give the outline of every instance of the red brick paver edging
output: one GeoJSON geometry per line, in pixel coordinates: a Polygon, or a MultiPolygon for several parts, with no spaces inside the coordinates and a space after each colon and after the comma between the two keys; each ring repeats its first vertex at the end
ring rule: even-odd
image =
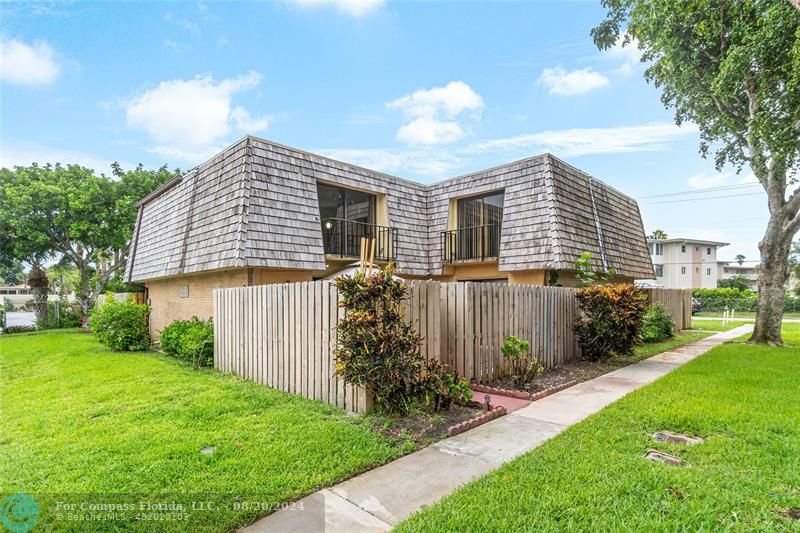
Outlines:
{"type": "Polygon", "coordinates": [[[460,423],[453,425],[448,428],[448,436],[451,437],[472,429],[497,418],[506,414],[507,414],[506,410],[504,406],[498,406],[478,416],[460,423]]]}
{"type": "Polygon", "coordinates": [[[492,394],[520,399],[533,401],[541,399],[579,383],[579,379],[575,379],[534,393],[533,394],[523,391],[496,388],[478,384],[471,384],[470,388],[474,391],[488,394],[492,394]]]}

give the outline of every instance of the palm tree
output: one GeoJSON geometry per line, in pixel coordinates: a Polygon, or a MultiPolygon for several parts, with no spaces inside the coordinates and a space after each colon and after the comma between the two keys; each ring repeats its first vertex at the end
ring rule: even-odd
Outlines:
{"type": "Polygon", "coordinates": [[[665,240],[669,237],[668,236],[664,231],[660,229],[656,229],[653,233],[653,238],[657,239],[658,240],[665,240]]]}
{"type": "Polygon", "coordinates": [[[735,256],[735,258],[736,262],[741,266],[746,258],[743,254],[739,254],[735,256]]]}

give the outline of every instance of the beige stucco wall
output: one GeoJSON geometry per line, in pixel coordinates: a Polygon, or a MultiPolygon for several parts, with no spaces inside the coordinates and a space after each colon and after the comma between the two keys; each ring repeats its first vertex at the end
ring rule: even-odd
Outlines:
{"type": "Polygon", "coordinates": [[[445,266],[442,275],[432,277],[438,281],[486,281],[491,280],[506,281],[511,284],[544,285],[546,278],[546,272],[542,270],[504,271],[500,271],[496,261],[482,262],[455,264],[445,266]]]}
{"type": "Polygon", "coordinates": [[[150,333],[155,341],[158,337],[161,330],[172,321],[190,319],[193,315],[205,320],[213,315],[213,289],[299,281],[311,281],[311,271],[274,270],[264,269],[234,269],[183,276],[147,282],[148,298],[151,306],[150,321],[150,333]],[[181,287],[188,287],[188,296],[181,296],[181,287]]]}

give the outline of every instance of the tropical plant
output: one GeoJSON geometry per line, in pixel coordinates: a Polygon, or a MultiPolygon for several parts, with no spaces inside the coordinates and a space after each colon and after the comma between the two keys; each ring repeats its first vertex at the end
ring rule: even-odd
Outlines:
{"type": "Polygon", "coordinates": [[[746,258],[746,256],[742,254],[737,254],[735,257],[735,261],[741,266],[745,260],[746,258]]]}
{"type": "Polygon", "coordinates": [[[785,285],[788,274],[788,260],[792,240],[800,227],[800,193],[798,169],[800,162],[800,12],[785,1],[752,0],[601,0],[608,11],[605,20],[591,31],[595,44],[603,50],[619,45],[639,47],[643,61],[648,64],[643,76],[662,91],[662,102],[673,109],[676,124],[690,123],[700,131],[700,153],[705,157],[712,153],[718,171],[731,164],[738,172],[748,166],[765,191],[770,217],[759,245],[761,269],[759,277],[758,310],[751,342],[780,344],[785,285]]]}
{"type": "Polygon", "coordinates": [[[426,360],[420,352],[420,335],[401,318],[400,307],[407,294],[407,287],[394,276],[395,268],[392,263],[370,275],[357,271],[351,276],[341,276],[335,281],[340,295],[340,306],[344,308],[344,316],[337,325],[337,345],[334,353],[336,360],[336,372],[346,383],[363,387],[374,397],[375,405],[380,410],[405,413],[417,403],[436,409],[447,407],[453,399],[463,400],[462,386],[456,377],[436,361],[426,360]]]}
{"type": "Polygon", "coordinates": [[[660,229],[656,229],[653,233],[653,235],[652,235],[654,239],[662,240],[666,240],[668,237],[667,233],[660,229]]]}
{"type": "Polygon", "coordinates": [[[592,261],[592,253],[585,251],[575,260],[575,275],[578,281],[580,287],[590,286],[595,284],[607,282],[612,276],[616,274],[616,270],[612,267],[606,268],[604,272],[599,272],[595,270],[592,261]]]}
{"type": "Polygon", "coordinates": [[[662,304],[658,303],[648,308],[643,320],[641,337],[643,342],[659,342],[671,337],[674,335],[674,322],[662,304]]]}
{"type": "Polygon", "coordinates": [[[543,368],[538,357],[532,355],[530,349],[530,342],[526,340],[522,340],[515,336],[510,336],[505,338],[501,347],[501,352],[507,362],[509,376],[517,389],[522,389],[527,385],[534,381],[542,372],[543,368]]]}
{"type": "Polygon", "coordinates": [[[748,290],[750,287],[750,280],[746,276],[739,274],[726,278],[718,280],[717,284],[718,288],[730,288],[742,290],[748,290]]]}
{"type": "Polygon", "coordinates": [[[580,288],[576,294],[579,310],[575,329],[583,359],[595,361],[607,358],[613,354],[629,355],[640,338],[643,321],[647,308],[646,294],[641,289],[629,284],[603,285],[580,288]]]}
{"type": "Polygon", "coordinates": [[[117,301],[112,293],[107,293],[104,303],[92,310],[89,323],[99,341],[113,350],[120,351],[141,351],[150,348],[150,339],[147,321],[149,306],[142,304],[137,304],[130,298],[126,301],[117,301]]]}

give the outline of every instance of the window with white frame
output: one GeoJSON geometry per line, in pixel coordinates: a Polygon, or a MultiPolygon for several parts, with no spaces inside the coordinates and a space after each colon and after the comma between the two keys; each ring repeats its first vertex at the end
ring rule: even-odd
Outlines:
{"type": "Polygon", "coordinates": [[[655,256],[659,256],[663,255],[663,244],[659,243],[650,243],[649,247],[650,249],[650,254],[655,256]]]}
{"type": "Polygon", "coordinates": [[[711,255],[712,253],[712,249],[711,247],[707,247],[707,255],[711,255]]]}
{"type": "Polygon", "coordinates": [[[681,268],[681,274],[685,275],[686,273],[686,267],[684,266],[682,267],[681,268]]]}
{"type": "Polygon", "coordinates": [[[681,248],[681,252],[684,253],[686,252],[686,245],[682,245],[681,248]]]}
{"type": "Polygon", "coordinates": [[[711,275],[711,268],[707,268],[706,272],[708,277],[709,276],[711,275]]]}
{"type": "Polygon", "coordinates": [[[659,264],[655,264],[657,265],[654,265],[656,278],[657,277],[663,277],[663,265],[659,264]]]}

